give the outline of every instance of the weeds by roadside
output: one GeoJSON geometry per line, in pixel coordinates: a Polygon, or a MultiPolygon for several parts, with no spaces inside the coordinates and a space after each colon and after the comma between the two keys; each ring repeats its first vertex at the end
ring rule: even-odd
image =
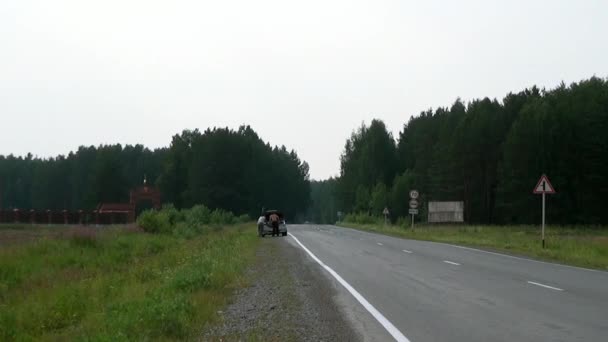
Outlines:
{"type": "Polygon", "coordinates": [[[417,225],[413,231],[408,225],[394,225],[347,223],[340,223],[341,226],[411,239],[451,243],[486,248],[520,254],[545,260],[554,261],[572,265],[608,270],[608,230],[595,227],[547,227],[546,234],[547,248],[543,249],[540,242],[540,229],[536,226],[493,226],[471,225],[417,225]]]}
{"type": "Polygon", "coordinates": [[[45,239],[0,249],[0,340],[123,340],[182,339],[196,336],[203,324],[215,318],[217,310],[224,305],[235,286],[239,286],[241,272],[252,258],[257,240],[254,229],[246,224],[209,228],[197,225],[197,233],[186,236],[173,232],[166,234],[149,234],[140,232],[114,229],[105,232],[79,231],[61,238],[45,239]]]}
{"type": "Polygon", "coordinates": [[[197,205],[189,209],[178,210],[172,206],[168,205],[163,207],[161,211],[149,210],[140,214],[136,222],[144,231],[152,233],[171,233],[178,236],[187,237],[191,237],[204,232],[207,229],[221,226],[248,222],[250,219],[247,215],[235,216],[232,212],[219,209],[211,210],[203,205],[197,205]]]}

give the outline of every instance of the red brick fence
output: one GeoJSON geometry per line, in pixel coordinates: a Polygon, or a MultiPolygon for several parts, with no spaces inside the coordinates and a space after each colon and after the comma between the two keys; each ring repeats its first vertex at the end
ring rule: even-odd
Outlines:
{"type": "Polygon", "coordinates": [[[136,216],[136,204],[143,200],[151,201],[153,209],[160,209],[161,205],[161,196],[160,192],[157,188],[146,185],[146,181],[144,179],[144,185],[130,191],[130,199],[129,203],[100,203],[95,210],[89,211],[80,210],[76,211],[61,210],[63,211],[16,209],[0,209],[0,223],[39,224],[76,225],[100,224],[104,225],[113,224],[123,224],[135,222],[136,216]]]}
{"type": "Polygon", "coordinates": [[[37,224],[70,225],[77,225],[100,224],[104,225],[111,224],[122,224],[134,222],[133,214],[129,212],[113,212],[95,210],[91,211],[85,211],[81,210],[75,211],[69,211],[65,210],[61,211],[41,210],[5,209],[0,211],[0,223],[37,224]]]}

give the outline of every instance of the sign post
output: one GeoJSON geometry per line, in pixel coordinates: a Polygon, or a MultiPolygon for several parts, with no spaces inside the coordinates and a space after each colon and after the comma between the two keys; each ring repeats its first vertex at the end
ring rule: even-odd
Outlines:
{"type": "Polygon", "coordinates": [[[409,206],[409,212],[411,216],[411,228],[413,231],[414,227],[414,215],[418,214],[418,208],[419,204],[417,200],[419,196],[419,194],[417,190],[411,190],[409,193],[410,197],[409,206]]]}
{"type": "Polygon", "coordinates": [[[542,225],[541,231],[542,247],[544,250],[545,246],[545,196],[546,198],[544,191],[542,194],[542,221],[541,225],[542,225]]]}
{"type": "Polygon", "coordinates": [[[411,228],[413,231],[414,227],[414,214],[411,214],[411,228]]]}
{"type": "Polygon", "coordinates": [[[545,195],[548,194],[555,194],[556,192],[545,174],[543,174],[539,180],[536,186],[533,191],[534,194],[542,194],[542,213],[541,230],[542,248],[545,249],[545,200],[546,202],[545,195]]]}
{"type": "Polygon", "coordinates": [[[389,212],[388,208],[386,206],[383,211],[383,213],[385,220],[384,224],[387,225],[388,218],[389,212]]]}

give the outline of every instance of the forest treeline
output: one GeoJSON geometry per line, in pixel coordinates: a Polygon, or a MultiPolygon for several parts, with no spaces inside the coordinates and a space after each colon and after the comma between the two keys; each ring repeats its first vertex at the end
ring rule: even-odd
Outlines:
{"type": "Polygon", "coordinates": [[[171,203],[178,208],[189,208],[197,204],[203,204],[212,209],[219,208],[239,214],[247,214],[253,217],[257,216],[263,206],[283,209],[290,217],[303,216],[308,205],[310,197],[309,170],[307,163],[300,160],[295,151],[289,151],[284,147],[273,147],[266,143],[248,126],[243,126],[236,130],[221,128],[208,129],[203,132],[196,130],[186,130],[174,136],[169,147],[151,150],[139,145],[107,145],[96,147],[80,147],[77,151],[51,158],[35,158],[30,154],[24,157],[0,156],[0,208],[68,210],[92,209],[102,202],[128,202],[129,190],[141,185],[145,176],[149,184],[156,185],[161,189],[163,203],[171,203]]]}
{"type": "Polygon", "coordinates": [[[0,208],[71,210],[94,208],[100,202],[127,202],[129,190],[141,184],[144,176],[161,190],[163,203],[172,203],[178,208],[188,208],[200,204],[241,214],[257,215],[262,207],[283,209],[292,220],[308,219],[317,222],[336,222],[338,211],[378,216],[388,206],[393,220],[407,216],[409,190],[418,189],[422,206],[419,218],[425,219],[427,201],[465,201],[465,221],[472,223],[537,223],[540,219],[540,198],[531,191],[542,173],[546,173],[558,192],[547,199],[547,221],[557,224],[608,224],[608,214],[605,205],[608,194],[608,80],[594,77],[568,86],[563,84],[550,91],[534,87],[506,95],[502,100],[484,98],[465,103],[458,99],[448,108],[429,110],[410,118],[395,138],[380,119],[359,127],[346,142],[340,161],[340,175],[335,178],[310,182],[308,164],[284,147],[273,147],[266,143],[247,125],[235,130],[225,128],[185,131],[174,136],[169,147],[153,150],[140,146],[107,145],[96,147],[80,147],[77,151],[51,158],[0,156],[0,208]]]}
{"type": "MultiPolygon", "coordinates": [[[[465,221],[473,223],[536,223],[540,221],[541,198],[531,193],[541,174],[546,173],[558,193],[547,198],[547,221],[556,224],[582,223],[587,224],[608,224],[608,216],[608,92],[608,80],[595,77],[567,86],[563,84],[552,90],[540,90],[536,87],[506,95],[502,101],[486,98],[472,101],[466,104],[457,99],[451,107],[425,111],[409,119],[395,140],[382,121],[376,120],[355,130],[346,143],[341,158],[339,178],[312,183],[311,219],[321,222],[335,222],[337,210],[347,213],[366,213],[373,216],[380,215],[386,205],[389,209],[393,220],[407,215],[410,188],[419,190],[422,204],[431,201],[465,201],[465,221]]],[[[420,217],[424,219],[427,210],[423,204],[420,217]]]]}

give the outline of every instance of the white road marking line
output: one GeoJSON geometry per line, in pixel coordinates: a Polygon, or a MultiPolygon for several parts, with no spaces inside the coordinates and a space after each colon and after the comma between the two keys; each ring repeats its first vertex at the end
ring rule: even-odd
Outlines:
{"type": "Polygon", "coordinates": [[[380,246],[384,245],[383,244],[379,242],[377,244],[380,246]]]}
{"type": "Polygon", "coordinates": [[[326,270],[343,286],[348,290],[351,294],[387,331],[397,342],[410,342],[400,331],[355,289],[348,283],[337,273],[332,269],[326,265],[301,243],[295,236],[290,233],[288,233],[309,255],[314,260],[326,270]]]}
{"type": "Polygon", "coordinates": [[[411,254],[412,253],[414,252],[407,250],[404,249],[403,252],[411,254]]]}
{"type": "Polygon", "coordinates": [[[554,290],[559,291],[564,291],[564,290],[559,288],[547,285],[542,284],[540,283],[529,281],[527,281],[527,283],[538,286],[554,290]]]}
{"type": "Polygon", "coordinates": [[[460,264],[458,263],[446,260],[445,260],[442,262],[453,265],[460,266],[460,264]]]}

